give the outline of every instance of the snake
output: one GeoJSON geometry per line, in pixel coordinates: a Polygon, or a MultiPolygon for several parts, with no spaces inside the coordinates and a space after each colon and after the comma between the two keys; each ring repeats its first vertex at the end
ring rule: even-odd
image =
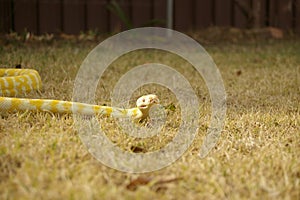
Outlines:
{"type": "Polygon", "coordinates": [[[0,112],[34,111],[41,111],[64,114],[79,114],[87,116],[97,115],[120,118],[131,118],[135,120],[141,120],[148,117],[150,108],[155,104],[159,104],[159,100],[156,94],[149,94],[139,97],[136,102],[136,107],[127,109],[123,108],[89,104],[85,103],[50,99],[40,99],[18,98],[15,96],[28,93],[35,90],[40,91],[42,87],[42,82],[38,71],[31,69],[0,68],[0,112]]]}

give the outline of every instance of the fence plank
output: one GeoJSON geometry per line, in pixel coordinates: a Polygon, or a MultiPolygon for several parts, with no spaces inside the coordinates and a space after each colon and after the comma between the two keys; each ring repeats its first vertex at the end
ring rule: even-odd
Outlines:
{"type": "Polygon", "coordinates": [[[291,29],[292,27],[293,16],[292,11],[292,0],[287,0],[283,1],[278,1],[278,24],[279,28],[286,29],[291,29]]]}
{"type": "Polygon", "coordinates": [[[107,5],[107,1],[105,0],[87,0],[87,24],[86,26],[88,30],[96,30],[102,33],[106,33],[109,32],[109,15],[108,11],[106,7],[107,5]]]}
{"type": "Polygon", "coordinates": [[[266,14],[267,6],[267,1],[265,0],[261,0],[261,14],[260,19],[261,17],[260,21],[260,25],[261,27],[265,27],[267,23],[267,12],[266,14]]]}
{"type": "Polygon", "coordinates": [[[162,1],[163,0],[153,0],[153,19],[158,20],[159,22],[158,24],[154,24],[154,26],[165,27],[166,27],[166,13],[167,5],[166,0],[162,1]]]}
{"type": "Polygon", "coordinates": [[[0,32],[8,32],[13,29],[12,22],[12,15],[13,17],[12,9],[12,5],[10,0],[3,0],[1,1],[0,2],[0,32]]]}
{"type": "Polygon", "coordinates": [[[35,0],[17,0],[19,1],[14,1],[14,20],[15,30],[18,32],[28,31],[36,34],[37,32],[38,34],[37,19],[38,21],[37,12],[37,1],[35,0]]]}
{"type": "Polygon", "coordinates": [[[134,27],[139,27],[145,25],[150,22],[151,18],[152,18],[152,14],[151,12],[153,8],[152,5],[152,1],[150,0],[142,0],[144,1],[138,0],[131,0],[132,8],[131,12],[132,22],[134,27]]]}
{"type": "Polygon", "coordinates": [[[193,1],[191,0],[175,0],[174,3],[174,29],[181,31],[185,31],[192,30],[193,26],[193,1]]]}
{"type": "Polygon", "coordinates": [[[269,26],[273,26],[278,27],[279,22],[278,17],[278,1],[276,0],[272,0],[274,1],[269,1],[269,6],[268,4],[269,10],[269,14],[268,19],[269,17],[268,21],[269,26]]]}
{"type": "Polygon", "coordinates": [[[295,12],[294,15],[295,19],[293,20],[295,20],[294,25],[295,32],[300,34],[300,0],[297,0],[293,3],[295,3],[294,8],[295,9],[294,12],[295,12]]]}
{"type": "MultiPolygon", "coordinates": [[[[234,11],[233,16],[234,14],[233,22],[235,27],[241,28],[245,28],[249,27],[250,23],[249,19],[247,15],[247,13],[243,13],[246,11],[243,11],[241,7],[240,8],[236,2],[234,5],[234,11]]],[[[249,7],[250,9],[251,5],[251,0],[244,0],[245,5],[249,7]]]]}
{"type": "Polygon", "coordinates": [[[213,9],[213,2],[211,1],[195,1],[194,11],[195,13],[195,30],[208,27],[213,25],[214,24],[213,9]]]}
{"type": "Polygon", "coordinates": [[[63,3],[63,31],[68,34],[77,34],[81,32],[79,31],[84,31],[85,29],[85,4],[84,0],[64,0],[63,3]]]}
{"type": "MultiPolygon", "coordinates": [[[[119,16],[118,16],[114,13],[113,12],[109,12],[110,24],[110,31],[113,32],[120,32],[120,31],[128,29],[130,27],[127,27],[125,23],[121,20],[119,16]]],[[[119,5],[121,9],[125,16],[129,18],[129,20],[131,20],[130,7],[131,5],[129,0],[115,0],[116,3],[117,1],[118,7],[119,5]]],[[[109,3],[112,2],[111,0],[109,3]]]]}
{"type": "Polygon", "coordinates": [[[39,30],[38,32],[43,34],[44,33],[57,33],[61,31],[62,24],[61,19],[61,4],[60,0],[51,0],[53,1],[45,0],[39,0],[39,26],[39,30]]]}
{"type": "Polygon", "coordinates": [[[232,24],[232,1],[230,0],[215,0],[215,25],[218,26],[231,26],[232,24]]]}

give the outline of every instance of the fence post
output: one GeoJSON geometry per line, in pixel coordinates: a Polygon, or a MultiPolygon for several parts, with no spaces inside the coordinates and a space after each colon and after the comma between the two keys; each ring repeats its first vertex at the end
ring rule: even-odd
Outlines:
{"type": "Polygon", "coordinates": [[[173,29],[173,0],[167,0],[167,28],[172,29],[173,29]]]}

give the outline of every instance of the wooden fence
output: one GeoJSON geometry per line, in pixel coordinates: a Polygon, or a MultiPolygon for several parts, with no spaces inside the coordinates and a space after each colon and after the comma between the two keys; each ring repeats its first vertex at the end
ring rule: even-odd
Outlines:
{"type": "MultiPolygon", "coordinates": [[[[104,33],[124,30],[130,28],[127,24],[122,21],[122,17],[116,15],[115,13],[108,9],[108,5],[111,5],[112,0],[0,0],[0,32],[7,32],[14,31],[19,32],[28,31],[36,34],[51,33],[58,33],[62,32],[70,34],[77,34],[83,31],[92,30],[96,30],[104,33]]],[[[174,29],[181,31],[196,30],[212,26],[229,26],[241,28],[248,28],[251,17],[247,16],[235,0],[174,0],[174,6],[173,11],[174,29]]],[[[300,0],[260,0],[259,19],[258,23],[261,27],[272,26],[300,33],[300,0]]],[[[122,12],[128,19],[132,27],[138,27],[146,24],[165,27],[166,21],[166,12],[167,0],[115,0],[120,7],[122,12]]],[[[251,8],[254,0],[241,0],[251,8]]]]}

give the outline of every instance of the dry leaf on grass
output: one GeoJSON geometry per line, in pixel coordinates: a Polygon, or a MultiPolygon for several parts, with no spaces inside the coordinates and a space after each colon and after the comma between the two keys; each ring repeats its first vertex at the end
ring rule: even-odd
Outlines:
{"type": "Polygon", "coordinates": [[[182,179],[183,178],[180,178],[172,176],[159,178],[160,179],[155,180],[155,178],[147,176],[140,176],[136,178],[130,181],[130,182],[126,187],[127,189],[132,191],[136,190],[139,186],[151,184],[149,183],[152,182],[152,189],[156,190],[154,191],[159,191],[163,190],[167,188],[166,184],[176,182],[182,179]]]}
{"type": "Polygon", "coordinates": [[[140,176],[138,178],[131,180],[129,184],[126,187],[127,189],[132,191],[136,190],[139,186],[143,185],[147,185],[152,179],[152,177],[140,176]]]}

